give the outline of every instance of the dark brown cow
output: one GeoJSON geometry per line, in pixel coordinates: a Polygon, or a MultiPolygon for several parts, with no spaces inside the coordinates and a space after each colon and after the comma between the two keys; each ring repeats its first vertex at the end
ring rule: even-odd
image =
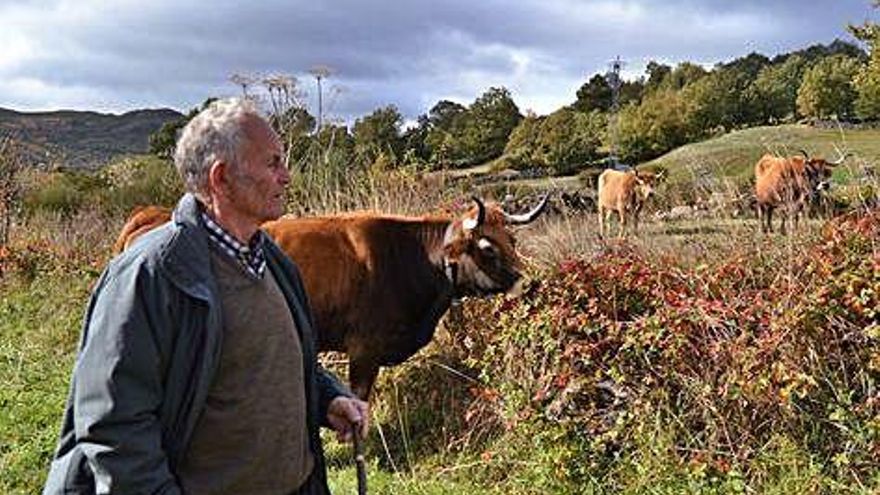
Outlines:
{"type": "MultiPolygon", "coordinates": [[[[314,218],[283,218],[263,225],[264,229],[299,266],[315,317],[320,351],[344,351],[349,357],[349,378],[352,388],[360,397],[367,399],[380,367],[399,364],[414,354],[431,340],[439,320],[455,299],[464,296],[481,296],[508,291],[520,278],[521,262],[515,250],[515,240],[508,226],[532,222],[542,212],[549,199],[545,196],[531,212],[520,215],[508,214],[495,204],[485,205],[475,197],[475,206],[460,218],[393,216],[363,213],[314,218]]],[[[170,217],[153,216],[152,225],[158,226],[170,217]]],[[[127,247],[133,239],[120,239],[117,244],[127,247]]]]}
{"type": "Polygon", "coordinates": [[[822,193],[830,187],[830,178],[833,167],[840,164],[849,155],[843,154],[834,161],[811,157],[806,151],[800,150],[803,156],[781,157],[766,154],[755,164],[755,194],[759,221],[763,232],[772,232],[772,215],[774,210],[781,207],[783,212],[779,231],[785,235],[787,219],[792,218],[797,229],[800,214],[813,198],[822,193]]]}

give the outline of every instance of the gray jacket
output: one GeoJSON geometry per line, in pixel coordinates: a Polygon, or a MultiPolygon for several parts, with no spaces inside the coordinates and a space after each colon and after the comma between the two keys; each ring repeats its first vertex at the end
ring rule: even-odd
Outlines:
{"type": "MultiPolygon", "coordinates": [[[[174,212],[172,222],[152,231],[111,262],[97,282],[85,315],[78,357],[75,364],[59,442],[43,494],[78,493],[175,494],[182,492],[173,474],[190,441],[220,359],[223,336],[218,291],[211,268],[207,234],[198,222],[199,208],[194,196],[184,195],[174,212]]],[[[300,333],[305,370],[308,428],[316,465],[306,493],[328,493],[324,460],[318,429],[319,424],[326,425],[327,407],[331,399],[349,392],[317,364],[311,312],[297,268],[273,242],[266,243],[267,264],[283,292],[300,333]]]]}

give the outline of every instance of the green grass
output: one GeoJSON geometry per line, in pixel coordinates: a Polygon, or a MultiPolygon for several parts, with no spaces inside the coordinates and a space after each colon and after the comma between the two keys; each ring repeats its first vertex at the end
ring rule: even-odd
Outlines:
{"type": "Polygon", "coordinates": [[[836,149],[855,153],[844,164],[844,168],[857,166],[865,163],[874,164],[880,161],[880,130],[842,130],[821,129],[800,125],[765,126],[736,131],[714,138],[680,147],[654,160],[641,164],[645,166],[662,166],[670,172],[669,182],[676,182],[692,178],[695,171],[706,169],[716,176],[740,180],[747,180],[752,177],[754,165],[763,154],[798,155],[800,149],[804,149],[813,155],[833,159],[838,155],[836,149]]]}
{"type": "MultiPolygon", "coordinates": [[[[402,473],[389,472],[379,468],[376,462],[372,462],[367,467],[368,480],[367,481],[368,493],[378,495],[403,495],[408,494],[431,495],[450,495],[487,493],[486,491],[472,484],[451,480],[442,473],[427,471],[418,471],[402,473]]],[[[354,465],[346,467],[336,467],[329,470],[328,475],[331,492],[335,494],[352,494],[357,493],[357,480],[354,465]]]]}
{"type": "Polygon", "coordinates": [[[35,493],[42,484],[48,468],[48,462],[55,447],[80,327],[80,316],[84,308],[89,281],[73,275],[66,276],[45,274],[30,282],[16,281],[0,286],[0,383],[4,384],[0,390],[0,473],[0,494],[35,493]]]}

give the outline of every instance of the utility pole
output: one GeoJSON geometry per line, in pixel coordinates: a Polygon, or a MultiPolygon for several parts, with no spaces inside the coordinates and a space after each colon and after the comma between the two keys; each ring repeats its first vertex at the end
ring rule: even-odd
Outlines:
{"type": "Polygon", "coordinates": [[[318,117],[316,134],[320,132],[322,128],[323,118],[323,109],[322,80],[328,77],[332,72],[330,68],[324,65],[316,65],[309,72],[316,78],[318,95],[318,117]]]}
{"type": "Polygon", "coordinates": [[[618,141],[618,128],[617,124],[619,105],[619,92],[622,82],[620,76],[620,72],[624,64],[618,55],[610,64],[610,70],[606,74],[605,78],[612,92],[612,98],[609,119],[610,151],[610,156],[613,168],[618,169],[622,167],[618,160],[618,151],[617,147],[618,141]]]}

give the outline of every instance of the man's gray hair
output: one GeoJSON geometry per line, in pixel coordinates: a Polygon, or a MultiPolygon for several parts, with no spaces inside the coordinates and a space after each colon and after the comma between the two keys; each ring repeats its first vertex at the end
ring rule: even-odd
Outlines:
{"type": "Polygon", "coordinates": [[[234,167],[239,162],[242,142],[244,138],[243,123],[246,117],[251,116],[262,118],[261,113],[253,101],[245,98],[228,98],[215,101],[193,118],[184,128],[177,142],[174,158],[175,165],[184,183],[186,190],[195,194],[203,200],[207,200],[208,184],[208,176],[211,166],[217,161],[223,161],[234,167]]]}

